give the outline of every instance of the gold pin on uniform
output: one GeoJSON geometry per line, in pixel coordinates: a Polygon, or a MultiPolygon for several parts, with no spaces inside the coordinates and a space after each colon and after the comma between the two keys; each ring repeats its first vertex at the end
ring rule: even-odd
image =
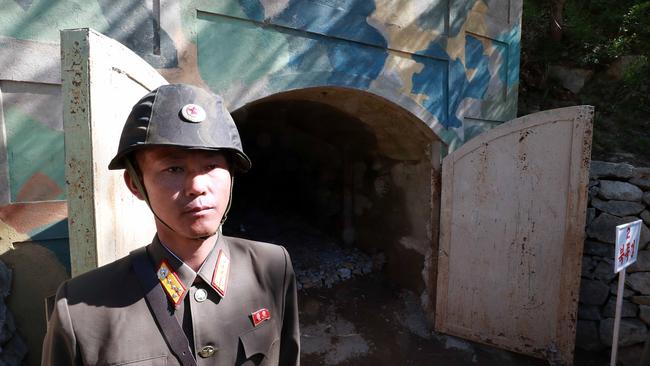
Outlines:
{"type": "Polygon", "coordinates": [[[175,306],[178,306],[187,290],[176,273],[171,270],[167,262],[164,259],[161,263],[157,272],[157,276],[160,282],[168,296],[171,299],[175,306]]]}

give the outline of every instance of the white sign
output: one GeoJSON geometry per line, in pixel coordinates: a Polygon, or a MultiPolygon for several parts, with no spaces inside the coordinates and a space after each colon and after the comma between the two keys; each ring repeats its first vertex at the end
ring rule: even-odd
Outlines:
{"type": "Polygon", "coordinates": [[[616,240],[615,259],[615,273],[620,271],[635,262],[637,258],[639,248],[638,247],[639,243],[641,226],[642,220],[638,220],[633,222],[617,226],[616,229],[616,240]]]}

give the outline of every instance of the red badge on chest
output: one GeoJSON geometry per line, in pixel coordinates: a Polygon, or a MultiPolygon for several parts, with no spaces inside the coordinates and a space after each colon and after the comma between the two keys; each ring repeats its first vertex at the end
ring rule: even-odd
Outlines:
{"type": "Polygon", "coordinates": [[[257,326],[264,321],[268,320],[271,316],[269,310],[265,308],[256,311],[251,314],[251,316],[254,326],[257,326]]]}

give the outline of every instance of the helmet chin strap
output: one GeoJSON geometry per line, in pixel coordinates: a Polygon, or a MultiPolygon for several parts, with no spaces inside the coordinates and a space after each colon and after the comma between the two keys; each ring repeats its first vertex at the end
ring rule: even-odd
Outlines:
{"type": "MultiPolygon", "coordinates": [[[[126,169],[131,177],[134,184],[146,203],[155,218],[163,224],[170,230],[175,233],[180,234],[158,216],[151,205],[148,195],[140,176],[129,158],[124,159],[126,169]]],[[[231,173],[231,178],[230,193],[227,207],[224,213],[218,228],[215,232],[209,235],[192,238],[188,238],[194,240],[205,240],[221,232],[222,226],[226,219],[231,206],[232,196],[233,192],[234,178],[231,173]]]]}

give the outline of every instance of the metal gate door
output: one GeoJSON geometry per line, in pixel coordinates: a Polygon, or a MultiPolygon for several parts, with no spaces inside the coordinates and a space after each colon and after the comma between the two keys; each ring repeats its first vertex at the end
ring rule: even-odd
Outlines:
{"type": "Polygon", "coordinates": [[[473,139],[443,160],[440,239],[436,316],[436,329],[442,332],[566,364],[572,363],[584,232],[593,109],[588,105],[541,112],[508,122],[473,139]]]}

